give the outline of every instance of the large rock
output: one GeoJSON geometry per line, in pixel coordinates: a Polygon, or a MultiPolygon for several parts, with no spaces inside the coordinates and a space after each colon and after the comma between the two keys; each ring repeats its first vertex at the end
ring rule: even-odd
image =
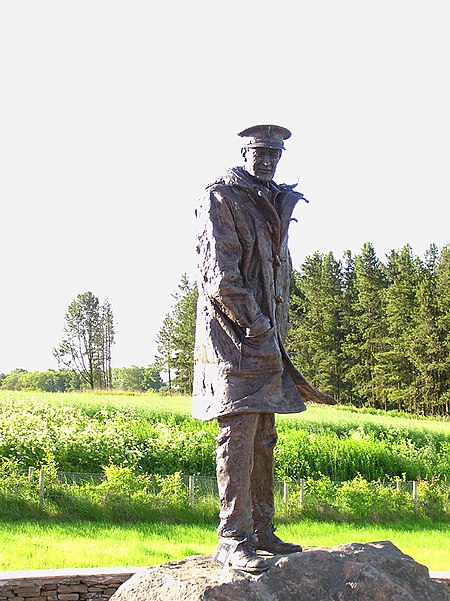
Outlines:
{"type": "Polygon", "coordinates": [[[111,599],[118,601],[297,601],[449,601],[450,597],[445,587],[430,580],[428,569],[404,554],[389,541],[364,544],[353,543],[329,548],[306,548],[303,553],[270,557],[268,570],[258,575],[224,569],[212,562],[210,557],[198,556],[146,569],[136,574],[121,586],[111,599]]]}

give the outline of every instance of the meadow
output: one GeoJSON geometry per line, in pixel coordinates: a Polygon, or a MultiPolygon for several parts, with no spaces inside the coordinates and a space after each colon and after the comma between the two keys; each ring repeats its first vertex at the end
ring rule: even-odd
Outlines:
{"type": "MultiPolygon", "coordinates": [[[[207,476],[215,476],[215,439],[218,425],[214,422],[204,423],[190,418],[190,398],[177,396],[100,394],[96,393],[32,393],[0,391],[0,457],[13,462],[20,468],[52,466],[66,472],[102,472],[103,467],[110,464],[131,466],[140,472],[170,474],[177,472],[207,476]]],[[[359,475],[370,481],[381,479],[450,479],[450,429],[448,420],[415,418],[404,415],[370,413],[346,407],[310,406],[306,412],[297,416],[277,416],[277,426],[279,438],[276,450],[276,478],[294,480],[310,477],[326,476],[335,481],[347,481],[359,475]]]]}
{"type": "MultiPolygon", "coordinates": [[[[218,508],[217,496],[211,487],[190,509],[186,475],[195,474],[198,482],[212,481],[214,473],[214,447],[217,425],[191,419],[189,398],[143,394],[81,393],[44,393],[0,391],[0,463],[2,467],[0,489],[0,535],[5,544],[0,554],[0,569],[111,565],[150,565],[192,554],[213,552],[218,508]],[[46,474],[45,504],[38,501],[37,470],[42,467],[46,474]],[[35,467],[34,478],[27,477],[28,467],[35,467]]],[[[280,535],[308,546],[333,545],[351,541],[389,540],[433,570],[447,570],[450,565],[448,538],[450,463],[450,432],[448,420],[414,417],[404,414],[361,411],[348,407],[311,406],[300,416],[277,416],[279,439],[276,451],[277,513],[280,535]],[[418,504],[414,507],[409,480],[418,479],[418,504]],[[289,482],[289,500],[283,498],[282,481],[289,482]],[[300,502],[299,478],[304,479],[305,498],[300,502]],[[394,484],[401,479],[401,490],[394,484]]]]}

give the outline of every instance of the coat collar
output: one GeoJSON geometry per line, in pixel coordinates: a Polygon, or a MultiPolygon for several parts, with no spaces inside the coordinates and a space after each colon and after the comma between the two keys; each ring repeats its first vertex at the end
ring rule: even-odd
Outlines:
{"type": "Polygon", "coordinates": [[[297,200],[304,198],[302,194],[294,190],[297,184],[290,185],[284,184],[277,184],[272,180],[267,187],[250,174],[242,167],[234,167],[229,169],[220,177],[210,185],[221,184],[232,186],[236,186],[250,192],[257,193],[260,191],[265,194],[275,194],[279,192],[292,192],[297,196],[297,200]]]}
{"type": "Polygon", "coordinates": [[[208,188],[217,184],[238,188],[246,192],[253,201],[258,210],[263,210],[276,229],[275,236],[278,242],[284,238],[287,233],[293,210],[298,201],[302,199],[309,202],[300,192],[294,190],[297,184],[292,185],[282,184],[276,184],[273,180],[269,184],[269,189],[252,176],[242,167],[235,167],[228,170],[214,182],[206,187],[208,188]]]}

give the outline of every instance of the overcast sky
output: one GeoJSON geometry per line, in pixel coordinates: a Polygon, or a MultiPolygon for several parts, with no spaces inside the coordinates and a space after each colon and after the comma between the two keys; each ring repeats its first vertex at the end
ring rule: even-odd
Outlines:
{"type": "Polygon", "coordinates": [[[248,1],[76,1],[5,0],[0,3],[0,260],[0,373],[19,367],[32,371],[56,367],[51,351],[60,341],[67,306],[80,293],[89,290],[112,303],[117,329],[113,366],[146,365],[154,360],[156,335],[183,273],[195,274],[194,208],[204,186],[226,168],[240,163],[238,131],[256,123],[277,123],[293,131],[279,166],[275,181],[297,182],[310,203],[298,205],[290,237],[294,267],[315,251],[332,251],[338,259],[347,248],[358,254],[364,241],[372,241],[380,258],[407,243],[421,256],[432,242],[441,247],[449,242],[449,156],[450,122],[448,1],[384,0],[248,1]]]}

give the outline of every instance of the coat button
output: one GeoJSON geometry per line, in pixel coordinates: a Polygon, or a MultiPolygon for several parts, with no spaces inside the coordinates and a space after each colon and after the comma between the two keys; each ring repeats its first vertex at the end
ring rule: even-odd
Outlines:
{"type": "Polygon", "coordinates": [[[274,297],[276,302],[279,304],[282,304],[284,302],[284,298],[280,295],[278,295],[274,297]]]}

